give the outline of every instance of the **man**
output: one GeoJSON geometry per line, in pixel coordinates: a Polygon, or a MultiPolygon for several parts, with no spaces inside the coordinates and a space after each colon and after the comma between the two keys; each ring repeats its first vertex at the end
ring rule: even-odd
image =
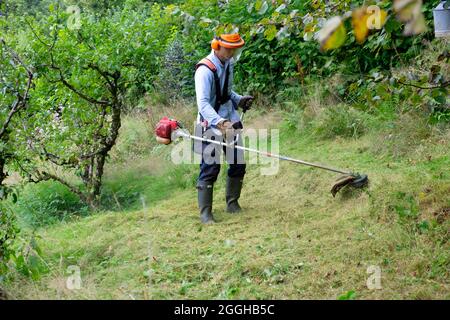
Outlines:
{"type": "MultiPolygon", "coordinates": [[[[241,96],[232,91],[234,55],[244,46],[244,41],[239,34],[224,34],[219,37],[215,37],[211,42],[212,52],[198,63],[195,75],[195,83],[198,111],[198,125],[202,126],[200,134],[210,139],[225,139],[232,142],[237,133],[237,129],[242,127],[237,109],[241,108],[244,113],[250,106],[253,100],[253,96],[241,96]],[[219,129],[219,136],[216,134],[219,129]]],[[[202,141],[200,150],[202,157],[197,185],[198,193],[198,200],[201,222],[207,224],[215,222],[212,212],[213,194],[213,187],[220,170],[220,148],[202,141]]],[[[244,160],[243,152],[233,148],[223,148],[229,164],[226,186],[226,198],[227,212],[234,213],[242,211],[238,201],[240,197],[246,166],[244,160]]],[[[238,143],[243,142],[240,138],[238,143]]]]}

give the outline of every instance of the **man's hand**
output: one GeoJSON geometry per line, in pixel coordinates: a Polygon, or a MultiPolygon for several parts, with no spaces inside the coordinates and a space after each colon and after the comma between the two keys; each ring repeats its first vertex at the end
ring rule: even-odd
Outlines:
{"type": "Polygon", "coordinates": [[[247,96],[243,96],[239,102],[238,107],[239,108],[241,108],[244,113],[248,110],[249,110],[253,102],[254,98],[253,96],[245,95],[247,96]]]}
{"type": "Polygon", "coordinates": [[[236,126],[232,124],[229,120],[225,120],[216,125],[218,126],[217,127],[221,132],[226,141],[231,141],[233,140],[235,135],[237,134],[239,129],[241,129],[242,125],[241,123],[241,126],[236,125],[236,126]]]}
{"type": "Polygon", "coordinates": [[[221,132],[224,137],[226,137],[228,133],[229,136],[230,134],[234,130],[232,124],[229,120],[225,120],[217,124],[217,127],[221,132]]]}

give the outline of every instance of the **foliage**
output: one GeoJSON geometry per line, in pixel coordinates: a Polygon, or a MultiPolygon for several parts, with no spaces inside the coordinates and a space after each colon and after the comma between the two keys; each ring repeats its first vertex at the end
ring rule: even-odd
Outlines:
{"type": "Polygon", "coordinates": [[[11,210],[6,204],[0,201],[0,289],[11,276],[11,270],[15,270],[24,276],[30,277],[35,280],[39,278],[41,274],[47,271],[46,267],[41,258],[42,252],[38,244],[34,235],[28,236],[20,232],[15,214],[11,210]]]}
{"type": "Polygon", "coordinates": [[[157,5],[152,6],[151,11],[137,12],[126,7],[119,11],[111,11],[111,16],[98,17],[93,14],[86,13],[73,20],[71,12],[65,12],[58,6],[50,5],[49,15],[38,20],[25,17],[21,21],[30,27],[22,33],[21,42],[17,45],[30,56],[39,77],[36,81],[36,87],[33,93],[32,105],[25,132],[17,139],[33,154],[53,166],[62,167],[81,179],[84,185],[81,189],[66,179],[52,172],[52,167],[42,170],[36,170],[43,165],[36,163],[25,169],[28,175],[32,175],[35,181],[53,179],[65,184],[84,201],[94,207],[98,200],[106,157],[116,141],[121,122],[121,113],[131,108],[126,106],[130,93],[141,95],[144,90],[148,90],[148,83],[156,73],[160,54],[173,33],[172,27],[163,21],[161,15],[161,8],[157,5]]]}
{"type": "Polygon", "coordinates": [[[2,184],[7,177],[6,166],[12,160],[18,157],[18,151],[15,145],[15,140],[13,135],[17,125],[17,119],[20,113],[26,110],[28,106],[29,95],[33,82],[33,74],[29,67],[26,65],[14,50],[10,48],[3,38],[0,38],[0,89],[1,93],[0,98],[0,189],[0,199],[5,198],[10,189],[2,184]]]}
{"type": "MultiPolygon", "coordinates": [[[[324,24],[331,12],[338,13],[348,12],[353,7],[360,6],[362,1],[314,1],[310,2],[298,1],[249,1],[232,0],[221,5],[215,1],[210,1],[207,6],[190,0],[177,7],[170,6],[166,8],[184,23],[183,33],[186,52],[192,56],[191,66],[209,50],[207,44],[214,34],[230,31],[239,31],[247,42],[243,56],[236,68],[237,85],[246,90],[268,92],[283,85],[286,80],[296,78],[301,81],[305,74],[329,74],[341,64],[354,74],[354,64],[360,65],[359,74],[369,71],[375,67],[385,69],[398,64],[400,55],[409,59],[413,50],[421,47],[421,37],[430,39],[431,31],[420,37],[406,37],[402,35],[401,24],[395,19],[388,19],[382,31],[371,34],[362,45],[357,45],[352,32],[348,36],[349,42],[340,50],[324,54],[320,54],[318,45],[313,40],[315,34],[324,24]],[[198,43],[205,43],[204,47],[199,48],[198,43]]],[[[432,1],[423,6],[428,23],[431,18],[431,10],[438,1],[432,1]]],[[[381,1],[377,3],[383,11],[388,10],[391,14],[390,1],[381,1]]]]}
{"type": "Polygon", "coordinates": [[[25,64],[19,56],[1,36],[0,39],[0,135],[0,284],[7,270],[8,265],[12,259],[23,257],[23,255],[19,249],[15,248],[16,238],[19,233],[19,229],[16,224],[15,215],[2,203],[11,197],[13,203],[17,201],[17,190],[13,187],[9,186],[4,183],[8,175],[7,171],[7,167],[11,162],[20,158],[20,154],[15,146],[14,135],[14,130],[17,130],[17,123],[18,117],[28,106],[29,93],[33,82],[33,74],[29,67],[25,64]]]}
{"type": "MultiPolygon", "coordinates": [[[[189,88],[192,89],[192,73],[190,69],[185,67],[186,62],[187,63],[182,41],[177,37],[170,42],[167,47],[161,60],[161,67],[159,72],[153,83],[153,87],[150,94],[157,96],[161,92],[165,98],[172,99],[178,99],[186,95],[189,95],[189,88]]],[[[161,101],[166,105],[168,101],[161,101]]]]}

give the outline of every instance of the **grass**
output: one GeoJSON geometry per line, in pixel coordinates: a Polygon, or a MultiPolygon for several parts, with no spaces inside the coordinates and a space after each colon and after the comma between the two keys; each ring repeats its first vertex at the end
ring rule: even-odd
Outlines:
{"type": "MultiPolygon", "coordinates": [[[[215,187],[214,210],[218,224],[205,227],[199,223],[194,182],[197,165],[176,167],[170,164],[148,168],[162,161],[151,154],[125,166],[117,165],[107,179],[107,195],[122,189],[123,197],[117,197],[123,208],[114,207],[114,197],[108,196],[115,211],[101,212],[74,222],[62,222],[38,230],[44,260],[50,271],[37,281],[19,277],[5,287],[11,298],[104,299],[315,299],[450,299],[449,273],[450,261],[448,238],[450,226],[448,218],[450,179],[449,139],[445,139],[445,133],[425,135],[425,139],[419,139],[409,153],[377,148],[385,132],[371,131],[357,139],[341,137],[323,140],[311,137],[306,130],[299,132],[286,121],[280,128],[280,153],[310,161],[326,163],[367,173],[371,181],[368,190],[345,190],[334,199],[329,192],[335,174],[283,161],[277,175],[261,177],[258,164],[249,166],[241,201],[244,212],[238,216],[225,213],[224,169],[215,187]],[[67,268],[72,265],[80,266],[82,285],[80,290],[67,290],[67,268]],[[366,270],[373,265],[381,267],[381,290],[369,290],[366,283],[370,275],[366,270]],[[149,178],[149,171],[158,172],[149,178]]],[[[250,119],[255,126],[277,127],[279,117],[272,114],[250,119]]],[[[400,136],[398,143],[409,137],[400,136]]]]}

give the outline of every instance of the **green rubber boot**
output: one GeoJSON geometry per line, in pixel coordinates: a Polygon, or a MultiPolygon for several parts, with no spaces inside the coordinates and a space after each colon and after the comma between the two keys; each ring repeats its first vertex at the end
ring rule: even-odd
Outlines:
{"type": "Polygon", "coordinates": [[[212,213],[213,193],[213,184],[209,182],[200,181],[197,183],[198,195],[198,204],[200,212],[200,219],[203,224],[211,224],[215,223],[215,221],[212,213]]]}
{"type": "Polygon", "coordinates": [[[232,213],[237,213],[241,211],[242,210],[238,202],[238,200],[240,197],[242,187],[243,183],[243,177],[227,177],[226,188],[226,194],[227,212],[232,213]]]}

